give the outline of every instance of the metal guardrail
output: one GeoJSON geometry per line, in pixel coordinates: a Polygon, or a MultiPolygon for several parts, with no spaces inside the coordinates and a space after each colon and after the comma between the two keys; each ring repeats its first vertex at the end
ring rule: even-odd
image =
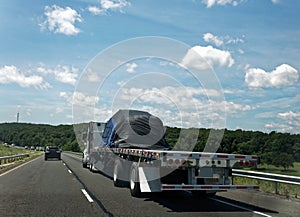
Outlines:
{"type": "Polygon", "coordinates": [[[18,154],[20,155],[15,155],[0,157],[0,165],[3,164],[9,163],[14,161],[19,160],[24,158],[29,157],[29,154],[18,154]]]}
{"type": "Polygon", "coordinates": [[[283,175],[267,173],[259,172],[249,171],[234,169],[232,171],[232,182],[234,182],[234,176],[244,177],[248,178],[257,179],[261,180],[274,182],[275,193],[278,194],[278,183],[283,183],[287,184],[298,185],[300,186],[300,177],[283,175]]]}

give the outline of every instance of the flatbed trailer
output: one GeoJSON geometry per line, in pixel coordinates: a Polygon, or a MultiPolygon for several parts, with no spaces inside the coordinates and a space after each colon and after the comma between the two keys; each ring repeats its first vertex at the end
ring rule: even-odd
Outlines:
{"type": "MultiPolygon", "coordinates": [[[[235,185],[231,183],[232,168],[236,166],[240,167],[254,168],[259,165],[259,157],[255,155],[248,155],[183,151],[169,150],[147,149],[142,145],[134,144],[140,148],[131,148],[129,143],[125,143],[125,147],[116,147],[118,143],[111,143],[114,145],[108,146],[109,141],[117,141],[112,139],[117,135],[112,126],[106,123],[104,128],[103,123],[91,122],[88,129],[89,136],[86,138],[87,150],[89,150],[87,164],[91,171],[99,171],[112,178],[115,186],[120,187],[129,186],[131,195],[137,197],[146,192],[177,191],[183,190],[190,191],[195,195],[202,195],[214,194],[220,191],[233,190],[237,189],[256,190],[260,188],[256,185],[235,185]],[[100,133],[103,138],[99,142],[99,129],[105,129],[100,133]]],[[[120,132],[118,136],[122,136],[120,132]]]]}
{"type": "Polygon", "coordinates": [[[102,148],[92,155],[98,157],[92,157],[91,167],[95,167],[99,171],[113,178],[114,185],[118,187],[129,186],[132,196],[139,196],[144,192],[151,192],[172,191],[185,190],[192,191],[193,194],[198,195],[212,194],[221,191],[240,189],[251,190],[257,190],[260,188],[256,185],[233,185],[230,180],[232,167],[236,165],[240,167],[255,168],[259,162],[258,157],[254,155],[242,155],[218,153],[193,152],[181,151],[171,151],[151,150],[133,149],[111,148],[102,148]]]}

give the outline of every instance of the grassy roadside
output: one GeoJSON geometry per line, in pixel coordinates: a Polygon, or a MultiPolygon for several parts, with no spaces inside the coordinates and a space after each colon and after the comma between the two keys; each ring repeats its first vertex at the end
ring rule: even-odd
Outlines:
{"type": "MultiPolygon", "coordinates": [[[[234,184],[241,184],[245,185],[248,184],[259,185],[260,189],[260,191],[265,192],[271,193],[275,193],[275,191],[274,182],[261,180],[248,178],[242,177],[234,177],[234,184]]],[[[300,198],[300,186],[296,185],[286,184],[282,183],[278,183],[277,185],[278,193],[281,195],[285,195],[286,197],[290,197],[300,198]]]]}
{"type": "MultiPolygon", "coordinates": [[[[234,177],[234,184],[250,184],[259,185],[260,189],[260,191],[271,193],[275,193],[275,186],[274,182],[241,177],[234,177]]],[[[293,168],[288,168],[290,169],[285,170],[282,168],[278,168],[274,166],[269,166],[263,165],[260,169],[256,170],[250,170],[253,171],[269,173],[286,175],[293,176],[300,176],[300,162],[295,162],[293,168]]],[[[278,183],[277,186],[279,195],[284,195],[288,197],[290,196],[298,198],[300,198],[300,186],[296,185],[286,184],[282,183],[278,183]]]]}
{"type": "Polygon", "coordinates": [[[286,170],[283,170],[285,169],[279,167],[279,168],[272,165],[268,166],[266,165],[262,165],[261,168],[255,170],[251,169],[246,169],[244,170],[249,170],[253,171],[269,173],[278,174],[293,176],[299,176],[300,178],[300,162],[295,162],[293,165],[295,166],[286,170]]]}
{"type": "Polygon", "coordinates": [[[29,157],[23,158],[25,159],[15,161],[13,162],[2,164],[0,164],[0,170],[14,165],[24,161],[28,161],[29,160],[37,157],[42,155],[44,153],[40,151],[28,150],[22,149],[20,148],[4,146],[3,144],[0,144],[0,157],[7,156],[15,155],[20,154],[29,154],[29,157]]]}

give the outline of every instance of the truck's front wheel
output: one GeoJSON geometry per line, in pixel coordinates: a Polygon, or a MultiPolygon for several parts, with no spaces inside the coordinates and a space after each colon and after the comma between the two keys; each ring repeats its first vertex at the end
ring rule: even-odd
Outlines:
{"type": "Polygon", "coordinates": [[[138,167],[137,163],[133,163],[131,167],[130,174],[130,191],[132,196],[135,197],[140,197],[141,195],[140,185],[138,175],[138,167]]]}

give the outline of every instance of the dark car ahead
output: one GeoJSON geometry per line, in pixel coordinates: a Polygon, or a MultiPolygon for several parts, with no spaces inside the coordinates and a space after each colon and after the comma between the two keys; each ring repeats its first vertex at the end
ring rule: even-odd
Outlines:
{"type": "Polygon", "coordinates": [[[58,158],[56,159],[61,160],[61,151],[58,147],[54,146],[49,146],[51,147],[46,147],[45,152],[45,160],[47,160],[49,158],[58,158]]]}

